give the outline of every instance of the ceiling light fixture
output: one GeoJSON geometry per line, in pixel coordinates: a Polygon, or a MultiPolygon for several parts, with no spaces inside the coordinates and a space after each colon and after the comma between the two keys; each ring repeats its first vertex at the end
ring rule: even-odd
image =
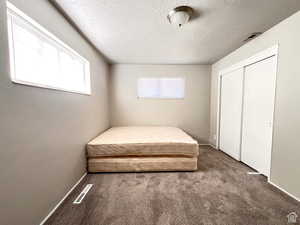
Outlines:
{"type": "Polygon", "coordinates": [[[170,23],[175,25],[179,27],[181,27],[181,26],[189,21],[193,13],[193,9],[191,7],[187,6],[179,6],[170,11],[167,17],[170,23]]]}

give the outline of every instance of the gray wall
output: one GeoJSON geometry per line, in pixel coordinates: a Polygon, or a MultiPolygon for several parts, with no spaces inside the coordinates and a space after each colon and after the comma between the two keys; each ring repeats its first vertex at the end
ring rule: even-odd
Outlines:
{"type": "Polygon", "coordinates": [[[210,66],[188,65],[121,65],[112,65],[111,72],[111,122],[112,126],[141,125],[156,125],[177,126],[183,129],[197,139],[202,143],[208,143],[209,135],[209,124],[210,84],[210,66]],[[186,94],[184,100],[145,99],[137,99],[137,79],[140,77],[184,77],[186,80],[186,94]]]}
{"type": "Polygon", "coordinates": [[[217,104],[217,79],[219,71],[231,65],[249,57],[278,43],[279,47],[277,85],[275,107],[275,112],[274,131],[272,157],[271,174],[271,181],[300,199],[300,168],[299,164],[300,160],[300,144],[299,140],[300,128],[300,119],[299,115],[300,107],[300,60],[299,56],[300,48],[300,11],[274,27],[256,39],[248,43],[216,63],[212,66],[211,99],[211,127],[210,140],[212,144],[215,144],[214,136],[216,132],[217,104]]]}
{"type": "Polygon", "coordinates": [[[0,171],[1,185],[0,200],[1,204],[0,217],[0,225],[28,225],[39,224],[42,220],[54,207],[85,172],[85,144],[94,137],[109,126],[107,99],[108,66],[101,57],[66,21],[46,0],[10,0],[17,6],[90,61],[91,67],[92,95],[90,96],[38,88],[14,84],[10,81],[6,23],[6,9],[4,0],[0,0],[0,141],[0,171]]]}

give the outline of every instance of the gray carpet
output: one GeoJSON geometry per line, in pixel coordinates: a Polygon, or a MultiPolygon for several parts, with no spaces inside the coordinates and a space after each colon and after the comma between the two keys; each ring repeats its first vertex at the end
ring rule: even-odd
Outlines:
{"type": "Polygon", "coordinates": [[[266,178],[259,175],[248,175],[247,171],[253,171],[245,165],[238,162],[221,152],[207,148],[202,150],[199,160],[199,171],[195,172],[130,173],[100,174],[89,174],[86,178],[48,221],[46,224],[65,225],[276,225],[287,224],[287,213],[295,211],[300,217],[300,203],[284,194],[266,182],[266,178]],[[81,205],[73,205],[72,202],[87,183],[94,183],[93,187],[81,205]]]}

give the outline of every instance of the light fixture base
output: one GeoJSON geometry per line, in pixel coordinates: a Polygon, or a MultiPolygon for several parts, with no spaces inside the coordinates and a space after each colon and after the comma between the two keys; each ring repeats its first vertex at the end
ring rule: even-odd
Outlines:
{"type": "Polygon", "coordinates": [[[187,14],[188,17],[186,21],[182,21],[182,23],[180,23],[176,24],[180,27],[185,23],[188,22],[191,17],[193,13],[194,12],[192,8],[188,6],[179,6],[170,11],[168,15],[167,14],[167,18],[170,23],[171,24],[175,22],[171,19],[174,18],[175,14],[178,13],[183,13],[187,14]]]}

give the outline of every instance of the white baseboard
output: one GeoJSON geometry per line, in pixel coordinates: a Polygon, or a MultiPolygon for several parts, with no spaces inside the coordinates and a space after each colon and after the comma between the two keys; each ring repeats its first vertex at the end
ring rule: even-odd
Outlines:
{"type": "Polygon", "coordinates": [[[293,195],[288,192],[282,188],[272,182],[268,179],[268,183],[269,183],[275,187],[289,196],[294,199],[300,202],[300,199],[293,195]]]}
{"type": "Polygon", "coordinates": [[[41,225],[43,225],[56,210],[63,202],[71,193],[76,187],[83,179],[87,174],[86,172],[75,184],[67,193],[61,200],[50,212],[42,221],[40,224],[41,225]]]}
{"type": "Polygon", "coordinates": [[[211,144],[208,145],[217,150],[217,147],[215,145],[211,144]]]}

